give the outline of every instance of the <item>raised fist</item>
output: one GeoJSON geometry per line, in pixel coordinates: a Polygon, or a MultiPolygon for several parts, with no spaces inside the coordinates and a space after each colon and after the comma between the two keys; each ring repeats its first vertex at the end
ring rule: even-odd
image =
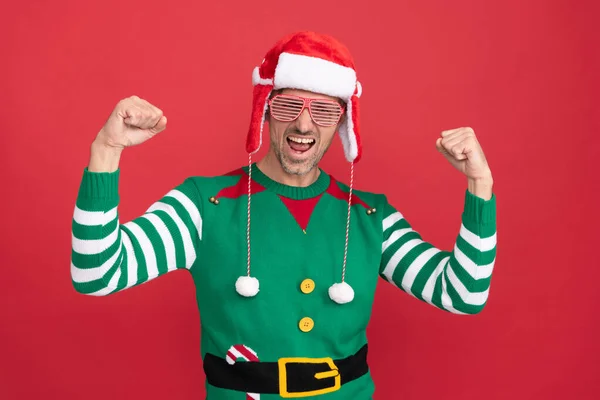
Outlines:
{"type": "Polygon", "coordinates": [[[153,137],[166,128],[167,120],[162,111],[148,102],[136,96],[132,96],[122,100],[115,107],[107,121],[98,134],[96,139],[96,143],[109,147],[120,149],[140,144],[153,137]]]}

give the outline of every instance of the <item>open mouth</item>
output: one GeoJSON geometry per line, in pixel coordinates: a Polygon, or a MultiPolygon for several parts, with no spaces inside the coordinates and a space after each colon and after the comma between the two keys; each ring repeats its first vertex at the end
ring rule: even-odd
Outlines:
{"type": "Polygon", "coordinates": [[[287,142],[290,147],[295,153],[300,154],[304,153],[310,149],[316,142],[314,138],[306,138],[291,136],[287,136],[287,142]]]}

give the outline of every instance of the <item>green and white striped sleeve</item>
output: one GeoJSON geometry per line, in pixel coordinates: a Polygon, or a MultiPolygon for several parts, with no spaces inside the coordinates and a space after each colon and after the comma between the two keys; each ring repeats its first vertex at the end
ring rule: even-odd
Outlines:
{"type": "Polygon", "coordinates": [[[71,274],[72,282],[77,292],[89,295],[102,296],[114,293],[149,281],[168,272],[178,269],[190,269],[195,262],[202,233],[202,224],[200,195],[194,182],[189,178],[152,205],[143,215],[122,225],[119,220],[118,207],[119,202],[118,185],[120,171],[110,172],[90,172],[85,168],[76,202],[72,223],[72,241],[71,274]]]}
{"type": "Polygon", "coordinates": [[[434,306],[455,314],[475,314],[480,312],[486,304],[489,294],[492,272],[496,256],[496,198],[495,194],[487,201],[466,190],[464,208],[459,234],[452,252],[443,251],[422,240],[420,234],[414,231],[402,214],[386,202],[383,220],[383,233],[382,256],[380,267],[380,275],[386,280],[411,295],[434,306]]]}

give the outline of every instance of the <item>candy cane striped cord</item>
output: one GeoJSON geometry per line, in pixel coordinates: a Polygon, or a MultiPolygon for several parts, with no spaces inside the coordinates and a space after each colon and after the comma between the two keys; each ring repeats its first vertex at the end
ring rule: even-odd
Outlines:
{"type": "Polygon", "coordinates": [[[247,212],[247,276],[250,277],[250,217],[251,195],[251,190],[252,160],[252,156],[250,152],[248,161],[249,163],[248,186],[247,212]]]}
{"type": "Polygon", "coordinates": [[[248,183],[247,187],[248,191],[247,208],[247,230],[246,234],[247,238],[247,266],[246,275],[239,276],[235,283],[236,290],[239,294],[245,297],[251,297],[256,296],[259,290],[259,283],[258,279],[251,277],[251,246],[250,242],[251,204],[252,161],[251,153],[248,155],[248,183]]]}
{"type": "Polygon", "coordinates": [[[332,284],[328,291],[329,297],[335,302],[339,304],[344,304],[352,301],[354,297],[354,290],[345,280],[348,254],[349,232],[353,191],[354,171],[354,163],[351,163],[351,169],[350,184],[349,188],[348,203],[344,252],[341,282],[332,284]]]}
{"type": "MultiPolygon", "coordinates": [[[[238,344],[230,347],[226,355],[226,361],[231,365],[235,364],[236,360],[239,358],[249,362],[258,362],[259,360],[256,353],[250,348],[242,344],[238,344]]],[[[254,393],[246,393],[246,400],[260,400],[260,394],[254,393]]]]}
{"type": "Polygon", "coordinates": [[[348,244],[349,235],[350,217],[351,213],[352,195],[353,191],[354,169],[354,164],[352,161],[351,166],[351,171],[349,191],[348,204],[347,216],[346,227],[346,235],[345,240],[344,255],[342,275],[342,283],[345,282],[346,269],[348,244]]]}

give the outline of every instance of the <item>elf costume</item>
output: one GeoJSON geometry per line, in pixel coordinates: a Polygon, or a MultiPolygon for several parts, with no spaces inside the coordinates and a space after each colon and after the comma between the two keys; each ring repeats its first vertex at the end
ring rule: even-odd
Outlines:
{"type": "MultiPolygon", "coordinates": [[[[71,275],[77,292],[92,295],[107,295],[133,287],[180,268],[189,271],[194,281],[201,320],[201,347],[208,399],[268,399],[317,396],[321,399],[370,399],[375,391],[367,363],[367,329],[378,276],[419,299],[441,309],[458,314],[478,314],[487,301],[496,251],[496,195],[487,201],[466,191],[461,227],[453,251],[442,251],[423,239],[383,195],[355,190],[341,183],[321,169],[317,180],[308,187],[288,187],[269,178],[250,160],[248,165],[218,177],[189,177],[133,221],[121,224],[118,213],[118,172],[94,173],[84,170],[74,213],[71,275]]],[[[348,50],[333,39],[312,33],[297,33],[280,40],[253,74],[254,89],[252,118],[246,146],[250,155],[259,150],[270,91],[282,88],[298,88],[337,97],[346,102],[346,117],[339,131],[352,172],[361,152],[358,124],[358,99],[361,91],[348,50]]]]}

